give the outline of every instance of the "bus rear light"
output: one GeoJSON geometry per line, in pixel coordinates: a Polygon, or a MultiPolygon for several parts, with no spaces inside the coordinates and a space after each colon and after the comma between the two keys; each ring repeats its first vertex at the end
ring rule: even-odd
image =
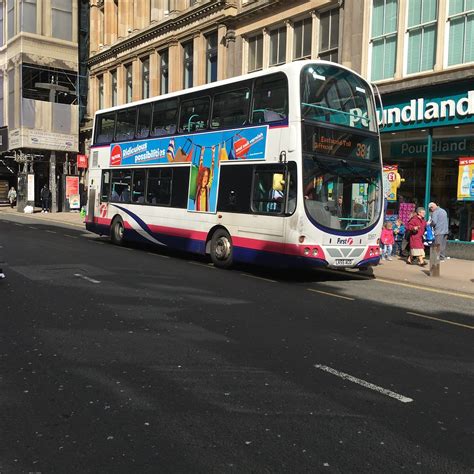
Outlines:
{"type": "Polygon", "coordinates": [[[369,246],[364,257],[364,259],[374,258],[379,258],[380,256],[380,247],[378,246],[369,246]]]}

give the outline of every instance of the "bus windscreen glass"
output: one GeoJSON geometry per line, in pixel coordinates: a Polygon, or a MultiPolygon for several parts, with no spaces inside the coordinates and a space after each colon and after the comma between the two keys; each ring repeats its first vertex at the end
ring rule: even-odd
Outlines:
{"type": "Polygon", "coordinates": [[[313,64],[304,68],[301,73],[301,114],[303,120],[323,122],[369,131],[377,132],[376,116],[372,98],[372,93],[369,86],[360,77],[349,71],[334,65],[326,64],[313,64]]]}
{"type": "Polygon", "coordinates": [[[380,163],[358,162],[351,160],[329,158],[305,154],[303,164],[304,201],[307,214],[315,224],[331,230],[346,231],[360,231],[371,227],[378,221],[382,207],[381,176],[380,163]]]}

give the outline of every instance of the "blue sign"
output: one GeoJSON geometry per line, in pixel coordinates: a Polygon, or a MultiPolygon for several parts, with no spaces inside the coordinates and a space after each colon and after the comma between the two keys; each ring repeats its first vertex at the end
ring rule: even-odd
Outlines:
{"type": "Polygon", "coordinates": [[[110,166],[146,166],[166,163],[193,162],[198,161],[202,149],[209,150],[213,147],[219,155],[219,161],[230,160],[263,160],[265,156],[265,151],[268,126],[261,126],[235,130],[197,133],[193,134],[127,142],[110,145],[110,166]]]}
{"type": "Polygon", "coordinates": [[[216,212],[217,200],[217,185],[219,181],[219,164],[224,161],[264,160],[266,147],[268,126],[263,126],[234,130],[197,133],[190,135],[168,137],[114,144],[110,145],[110,166],[146,166],[160,164],[189,163],[191,167],[189,185],[188,210],[200,212],[216,212]]]}
{"type": "Polygon", "coordinates": [[[436,127],[450,125],[456,125],[474,123],[474,90],[470,90],[458,94],[444,97],[422,97],[407,99],[394,104],[384,106],[383,111],[377,110],[379,123],[385,127],[380,130],[383,132],[390,132],[421,128],[436,127]]]}

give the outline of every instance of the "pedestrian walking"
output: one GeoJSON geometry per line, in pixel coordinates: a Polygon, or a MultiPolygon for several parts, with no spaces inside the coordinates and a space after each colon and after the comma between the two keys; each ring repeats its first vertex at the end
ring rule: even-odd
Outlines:
{"type": "Polygon", "coordinates": [[[435,203],[434,202],[430,202],[428,207],[431,214],[430,217],[429,223],[433,229],[435,238],[434,243],[435,245],[439,245],[440,253],[440,260],[442,261],[450,258],[446,256],[446,247],[448,236],[449,231],[448,218],[446,211],[435,203]]]}
{"type": "Polygon", "coordinates": [[[7,197],[10,203],[11,208],[13,208],[16,204],[17,198],[17,194],[16,190],[13,185],[8,192],[8,193],[7,197]]]}
{"type": "Polygon", "coordinates": [[[51,193],[47,185],[45,184],[41,190],[40,197],[41,199],[42,213],[48,213],[49,211],[49,205],[51,193]]]}
{"type": "Polygon", "coordinates": [[[393,250],[392,255],[395,255],[402,256],[402,243],[404,239],[405,235],[405,227],[401,219],[397,219],[393,227],[393,230],[395,242],[393,250]]]}
{"type": "Polygon", "coordinates": [[[383,226],[381,237],[381,241],[383,245],[382,254],[382,258],[386,260],[392,260],[391,256],[394,243],[394,235],[392,227],[392,222],[386,221],[383,226]]]}
{"type": "Polygon", "coordinates": [[[407,264],[411,264],[414,263],[414,259],[418,259],[418,263],[423,266],[427,263],[424,261],[425,255],[423,237],[426,226],[425,215],[426,211],[423,207],[419,207],[416,209],[416,213],[409,221],[407,227],[409,234],[410,254],[407,260],[407,264]]]}

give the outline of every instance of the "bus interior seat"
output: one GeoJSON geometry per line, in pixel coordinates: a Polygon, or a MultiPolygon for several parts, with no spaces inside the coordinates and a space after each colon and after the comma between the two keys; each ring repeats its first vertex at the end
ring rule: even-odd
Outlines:
{"type": "Polygon", "coordinates": [[[136,137],[137,138],[147,138],[149,134],[149,128],[144,127],[137,132],[136,137]]]}
{"type": "Polygon", "coordinates": [[[253,119],[253,123],[259,123],[257,124],[264,123],[273,122],[282,120],[284,117],[279,113],[273,110],[265,109],[261,109],[263,110],[257,110],[253,111],[252,117],[253,119]]]}

